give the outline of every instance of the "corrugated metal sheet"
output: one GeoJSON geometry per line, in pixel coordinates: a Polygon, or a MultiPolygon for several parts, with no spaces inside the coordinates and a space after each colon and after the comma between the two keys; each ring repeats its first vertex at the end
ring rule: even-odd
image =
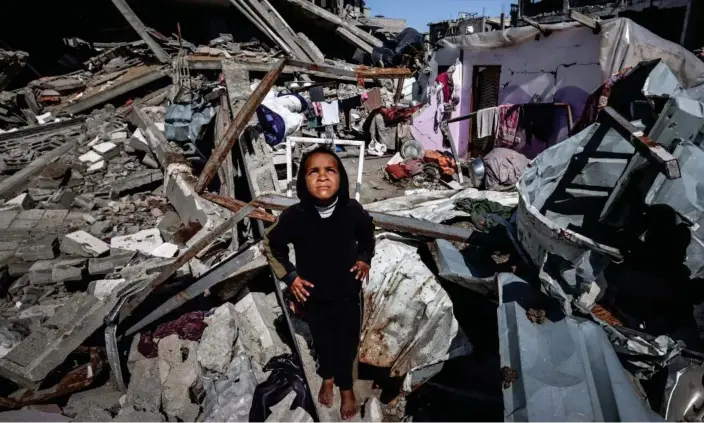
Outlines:
{"type": "Polygon", "coordinates": [[[545,310],[546,321],[535,323],[529,319],[528,311],[542,302],[536,289],[513,274],[503,273],[498,276],[500,295],[500,305],[498,311],[499,337],[502,373],[513,377],[504,379],[504,417],[506,422],[527,421],[662,421],[663,419],[652,411],[640,396],[618,359],[603,329],[593,322],[564,315],[557,310],[545,310]]]}
{"type": "Polygon", "coordinates": [[[415,247],[400,242],[384,239],[377,242],[369,283],[363,288],[364,302],[364,314],[359,356],[361,362],[380,367],[391,368],[391,376],[405,376],[403,388],[407,393],[441,370],[442,365],[437,365],[452,358],[470,354],[472,347],[454,316],[452,302],[433,274],[423,263],[415,247]]]}

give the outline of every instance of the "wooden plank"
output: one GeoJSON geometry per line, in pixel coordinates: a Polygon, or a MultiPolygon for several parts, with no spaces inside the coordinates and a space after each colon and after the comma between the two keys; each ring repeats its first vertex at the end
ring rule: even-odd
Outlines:
{"type": "Polygon", "coordinates": [[[581,24],[592,29],[595,35],[601,32],[601,26],[600,22],[599,22],[594,19],[590,17],[580,13],[575,10],[570,10],[569,14],[569,18],[580,23],[581,24]]]}
{"type": "Polygon", "coordinates": [[[278,63],[262,80],[232,122],[225,135],[226,142],[218,144],[212,153],[205,166],[198,180],[195,189],[196,193],[202,193],[212,180],[217,173],[220,166],[237,142],[242,132],[249,122],[256,110],[277,80],[286,64],[287,59],[282,59],[278,63]]]}
{"type": "Polygon", "coordinates": [[[372,53],[373,47],[352,33],[344,27],[339,27],[335,30],[340,36],[354,46],[362,50],[371,55],[372,53]]]}
{"type": "Polygon", "coordinates": [[[112,0],[113,3],[123,16],[143,40],[156,56],[161,63],[166,63],[170,61],[170,57],[152,37],[148,32],[146,27],[130,7],[125,0],[112,0]]]}

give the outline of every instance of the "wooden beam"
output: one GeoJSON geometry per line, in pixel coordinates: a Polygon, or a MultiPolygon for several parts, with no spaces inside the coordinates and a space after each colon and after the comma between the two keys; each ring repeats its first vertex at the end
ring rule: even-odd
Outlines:
{"type": "Polygon", "coordinates": [[[286,64],[287,59],[282,59],[277,64],[262,80],[232,122],[225,135],[225,142],[219,142],[213,151],[204,168],[200,176],[196,185],[195,190],[199,194],[203,192],[213,179],[225,158],[230,154],[232,149],[237,142],[242,132],[245,128],[254,114],[256,110],[281,74],[286,64]]]}
{"type": "MultiPolygon", "coordinates": [[[[218,205],[231,211],[236,213],[247,204],[246,202],[232,198],[204,192],[201,197],[218,205]]],[[[277,218],[273,215],[261,209],[254,209],[247,217],[264,221],[270,223],[276,222],[277,218]]]]}
{"type": "Polygon", "coordinates": [[[581,24],[592,29],[595,35],[601,33],[601,26],[600,22],[590,17],[578,12],[575,10],[569,10],[569,18],[580,23],[581,24]]]}
{"type": "Polygon", "coordinates": [[[265,35],[268,37],[283,50],[285,54],[293,56],[293,52],[291,48],[270,28],[267,25],[244,0],[230,0],[231,3],[255,26],[265,35]]]}
{"type": "Polygon", "coordinates": [[[649,138],[639,129],[633,125],[611,107],[608,106],[603,109],[604,114],[610,117],[615,125],[612,126],[633,145],[637,151],[650,161],[650,163],[658,167],[658,170],[662,173],[669,179],[677,179],[681,177],[681,173],[678,159],[673,156],[660,145],[656,143],[649,138]]]}
{"type": "Polygon", "coordinates": [[[540,24],[537,22],[533,20],[523,16],[521,18],[522,22],[523,21],[537,29],[546,37],[552,34],[552,30],[546,29],[540,24]]]}
{"type": "Polygon", "coordinates": [[[170,61],[170,57],[152,37],[148,32],[147,28],[137,16],[127,3],[125,0],[112,0],[113,3],[123,16],[143,40],[156,56],[161,63],[166,63],[170,61]]]}
{"type": "Polygon", "coordinates": [[[343,27],[339,27],[335,30],[340,36],[354,46],[362,50],[371,55],[372,53],[373,47],[352,33],[347,29],[343,27]]]}
{"type": "Polygon", "coordinates": [[[341,26],[345,28],[353,34],[361,39],[373,47],[382,47],[383,45],[382,41],[376,38],[370,34],[348,23],[339,17],[318,6],[306,0],[285,0],[289,3],[296,5],[312,14],[329,22],[337,26],[341,26]]]}
{"type": "Polygon", "coordinates": [[[358,66],[353,70],[341,68],[329,65],[318,65],[313,63],[294,60],[290,60],[289,62],[292,66],[296,66],[303,69],[321,71],[341,76],[360,78],[391,78],[403,78],[413,76],[409,68],[381,68],[358,66]]]}

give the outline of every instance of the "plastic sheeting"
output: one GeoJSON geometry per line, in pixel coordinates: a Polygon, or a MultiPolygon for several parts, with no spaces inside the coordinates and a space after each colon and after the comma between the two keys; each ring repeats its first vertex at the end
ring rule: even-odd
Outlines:
{"type": "Polygon", "coordinates": [[[510,192],[482,191],[472,188],[468,188],[458,192],[450,190],[429,191],[385,200],[365,205],[365,209],[369,211],[388,213],[394,215],[414,218],[439,223],[458,217],[470,217],[469,213],[455,208],[455,202],[464,198],[469,198],[475,200],[489,200],[500,204],[504,206],[513,207],[518,204],[518,192],[510,192]]]}
{"type": "MultiPolygon", "coordinates": [[[[687,90],[689,95],[695,99],[704,99],[704,63],[693,54],[680,45],[663,39],[627,18],[617,18],[601,22],[602,31],[596,36],[600,37],[600,55],[598,59],[603,73],[602,80],[607,79],[621,69],[634,66],[644,60],[662,59],[672,70],[687,90]]],[[[511,28],[501,31],[496,31],[446,38],[445,48],[451,52],[459,48],[470,51],[507,47],[524,42],[535,42],[535,37],[540,34],[539,30],[530,26],[511,28]]],[[[541,26],[554,32],[574,29],[580,27],[580,23],[571,22],[541,26]]]]}
{"type": "Polygon", "coordinates": [[[203,382],[206,393],[203,412],[199,421],[214,422],[248,422],[255,389],[257,385],[257,381],[252,369],[249,357],[245,354],[239,354],[234,357],[225,376],[217,380],[209,378],[203,378],[203,382]]]}
{"type": "Polygon", "coordinates": [[[526,282],[512,274],[504,273],[498,275],[500,305],[498,309],[499,341],[502,368],[509,368],[516,372],[517,378],[512,381],[504,381],[504,420],[508,422],[527,421],[663,421],[646,404],[638,394],[633,383],[628,377],[602,328],[590,321],[571,317],[545,310],[547,318],[545,322],[534,322],[528,319],[528,311],[537,304],[542,304],[536,291],[526,282]]]}
{"type": "Polygon", "coordinates": [[[431,271],[423,264],[416,248],[400,242],[384,239],[377,243],[369,283],[363,288],[364,302],[364,312],[359,357],[361,362],[380,367],[390,368],[392,377],[405,376],[402,390],[409,392],[441,371],[443,362],[453,358],[471,354],[472,347],[454,316],[452,302],[431,271]]]}

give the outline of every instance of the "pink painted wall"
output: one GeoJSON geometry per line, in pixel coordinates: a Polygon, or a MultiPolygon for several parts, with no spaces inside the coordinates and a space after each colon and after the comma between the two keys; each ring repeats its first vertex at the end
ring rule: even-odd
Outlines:
{"type": "MultiPolygon", "coordinates": [[[[599,61],[600,47],[600,37],[587,28],[578,27],[571,29],[553,32],[549,37],[540,37],[538,41],[530,40],[510,47],[472,51],[464,50],[463,87],[461,94],[458,115],[471,113],[471,88],[474,66],[501,65],[499,104],[522,104],[532,102],[550,103],[550,102],[571,104],[574,122],[581,114],[588,95],[603,83],[599,61]]],[[[568,131],[566,113],[562,110],[556,117],[555,127],[552,136],[546,140],[539,140],[535,138],[521,152],[532,158],[548,146],[565,139],[568,131]]],[[[458,142],[460,151],[467,151],[469,140],[469,122],[450,124],[454,137],[458,142]]]]}

